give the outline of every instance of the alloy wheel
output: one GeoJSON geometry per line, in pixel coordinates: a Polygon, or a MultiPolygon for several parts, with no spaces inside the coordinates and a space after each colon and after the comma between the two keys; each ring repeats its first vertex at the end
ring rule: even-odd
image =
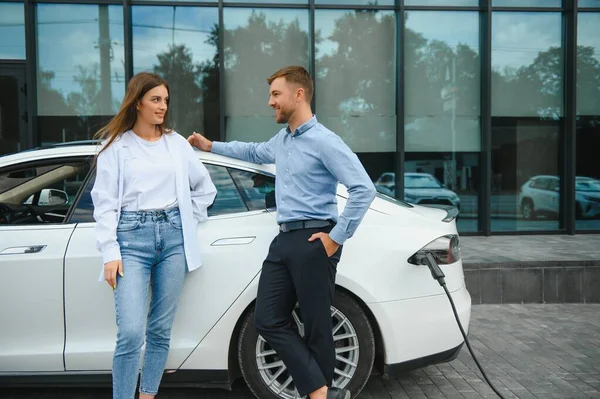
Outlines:
{"type": "MultiPolygon", "coordinates": [[[[332,306],[331,313],[333,329],[332,330],[337,360],[335,369],[333,386],[343,388],[350,382],[357,368],[360,350],[356,330],[347,317],[341,312],[332,306]]],[[[256,346],[256,359],[258,370],[263,381],[273,393],[282,398],[287,399],[301,398],[285,365],[268,343],[259,334],[256,346]]],[[[292,312],[299,334],[304,337],[304,327],[298,307],[292,312]]]]}

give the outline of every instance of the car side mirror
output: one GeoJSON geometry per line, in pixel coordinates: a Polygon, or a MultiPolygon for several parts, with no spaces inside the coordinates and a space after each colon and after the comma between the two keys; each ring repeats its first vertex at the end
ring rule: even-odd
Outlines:
{"type": "Polygon", "coordinates": [[[46,190],[48,191],[47,196],[47,205],[53,206],[58,205],[63,205],[68,203],[68,197],[67,193],[61,190],[53,189],[43,189],[41,198],[45,198],[44,191],[46,190]]]}

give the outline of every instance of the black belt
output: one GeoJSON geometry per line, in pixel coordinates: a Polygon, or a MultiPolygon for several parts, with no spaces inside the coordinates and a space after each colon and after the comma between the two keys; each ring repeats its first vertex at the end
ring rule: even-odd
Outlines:
{"type": "Polygon", "coordinates": [[[278,226],[281,232],[288,232],[294,230],[309,228],[318,228],[325,227],[333,225],[332,221],[323,220],[305,220],[303,221],[294,221],[282,223],[278,226]]]}

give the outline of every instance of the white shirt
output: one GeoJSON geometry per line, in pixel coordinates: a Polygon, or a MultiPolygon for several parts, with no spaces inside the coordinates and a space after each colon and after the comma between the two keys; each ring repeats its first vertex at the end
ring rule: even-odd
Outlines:
{"type": "MultiPolygon", "coordinates": [[[[198,223],[207,221],[207,209],[213,202],[216,196],[216,189],[206,168],[185,138],[176,133],[163,134],[164,141],[174,167],[177,202],[181,215],[183,228],[184,246],[188,271],[194,270],[202,265],[199,239],[197,235],[198,223]]],[[[133,131],[127,131],[119,137],[97,157],[96,176],[94,187],[91,193],[94,205],[94,216],[96,223],[97,249],[102,252],[104,263],[121,259],[120,247],[117,241],[116,230],[123,204],[123,198],[126,162],[133,157],[132,153],[138,146],[133,131]]],[[[98,280],[103,281],[103,267],[102,269],[98,280]]]]}
{"type": "Polygon", "coordinates": [[[134,134],[134,143],[130,148],[130,157],[125,160],[123,175],[123,191],[122,210],[129,211],[160,209],[168,208],[177,204],[177,196],[174,164],[166,144],[165,136],[161,135],[160,139],[155,141],[148,141],[134,134]]]}

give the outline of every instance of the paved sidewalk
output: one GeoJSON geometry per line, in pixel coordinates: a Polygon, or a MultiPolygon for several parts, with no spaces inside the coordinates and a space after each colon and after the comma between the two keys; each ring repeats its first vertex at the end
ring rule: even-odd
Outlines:
{"type": "MultiPolygon", "coordinates": [[[[519,305],[505,304],[501,305],[475,305],[473,309],[469,340],[486,373],[505,398],[538,399],[600,398],[600,304],[535,304],[519,305]]],[[[358,399],[364,399],[491,398],[497,397],[485,383],[465,346],[457,359],[449,363],[424,368],[405,374],[399,378],[387,380],[378,375],[374,374],[358,399]]],[[[75,389],[12,389],[0,393],[1,399],[110,399],[109,389],[75,389]]],[[[253,397],[243,383],[237,382],[233,391],[188,389],[163,389],[157,399],[249,399],[253,397]]]]}
{"type": "Polygon", "coordinates": [[[600,265],[600,235],[587,234],[572,235],[517,235],[484,237],[480,236],[460,236],[460,243],[464,264],[488,264],[492,263],[507,264],[525,264],[533,262],[553,262],[566,266],[571,263],[575,263],[579,265],[600,265]]]}

